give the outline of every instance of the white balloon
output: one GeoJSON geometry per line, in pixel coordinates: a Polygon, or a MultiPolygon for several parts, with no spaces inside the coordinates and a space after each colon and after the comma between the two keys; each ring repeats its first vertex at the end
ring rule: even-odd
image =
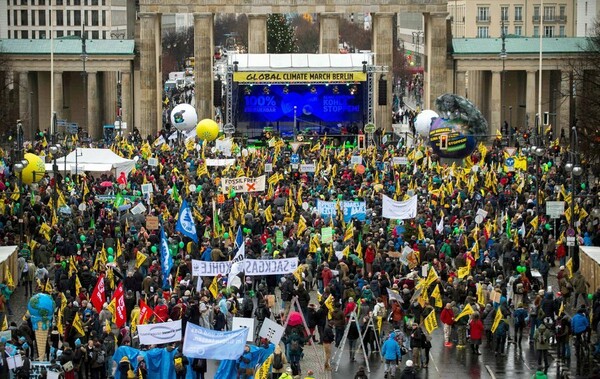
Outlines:
{"type": "Polygon", "coordinates": [[[427,137],[429,133],[433,117],[434,118],[440,117],[435,111],[431,110],[424,110],[417,115],[415,122],[415,128],[417,133],[422,136],[427,137]]]}
{"type": "Polygon", "coordinates": [[[198,118],[196,110],[190,104],[185,103],[175,106],[171,112],[170,119],[171,123],[177,130],[184,131],[191,130],[195,128],[198,122],[198,118]]]}

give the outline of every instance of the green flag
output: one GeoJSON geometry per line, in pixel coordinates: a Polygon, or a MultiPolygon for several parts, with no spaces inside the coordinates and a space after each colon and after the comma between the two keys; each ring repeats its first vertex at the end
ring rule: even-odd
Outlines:
{"type": "Polygon", "coordinates": [[[511,220],[509,216],[507,214],[506,229],[506,234],[508,238],[512,238],[511,231],[511,220]]]}
{"type": "Polygon", "coordinates": [[[89,228],[91,229],[95,229],[95,221],[93,216],[92,215],[90,222],[90,226],[89,228]]]}
{"type": "Polygon", "coordinates": [[[180,202],[180,198],[177,186],[174,184],[172,188],[172,199],[176,201],[176,202],[180,202]]]}
{"type": "Polygon", "coordinates": [[[114,206],[117,208],[124,204],[124,199],[121,193],[119,192],[117,192],[117,193],[114,200],[114,206]]]}

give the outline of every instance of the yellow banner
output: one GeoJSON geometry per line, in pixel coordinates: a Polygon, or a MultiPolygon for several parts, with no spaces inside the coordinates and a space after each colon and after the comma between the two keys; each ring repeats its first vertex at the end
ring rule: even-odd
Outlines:
{"type": "Polygon", "coordinates": [[[298,82],[302,83],[321,82],[335,83],[356,82],[366,81],[366,73],[360,72],[275,72],[234,72],[233,77],[233,82],[256,83],[291,83],[298,82]]]}

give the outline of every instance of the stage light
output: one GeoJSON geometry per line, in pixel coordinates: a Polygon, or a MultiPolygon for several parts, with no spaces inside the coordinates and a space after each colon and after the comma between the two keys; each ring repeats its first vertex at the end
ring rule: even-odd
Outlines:
{"type": "Polygon", "coordinates": [[[311,87],[310,92],[313,94],[317,93],[317,91],[316,87],[312,86],[314,87],[311,87]]]}

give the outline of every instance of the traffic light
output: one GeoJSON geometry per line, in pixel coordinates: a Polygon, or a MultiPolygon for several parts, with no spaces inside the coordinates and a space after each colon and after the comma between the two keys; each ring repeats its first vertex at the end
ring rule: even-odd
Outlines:
{"type": "Polygon", "coordinates": [[[440,140],[439,144],[440,150],[447,150],[448,148],[448,136],[447,134],[443,134],[441,135],[440,136],[440,140]]]}

